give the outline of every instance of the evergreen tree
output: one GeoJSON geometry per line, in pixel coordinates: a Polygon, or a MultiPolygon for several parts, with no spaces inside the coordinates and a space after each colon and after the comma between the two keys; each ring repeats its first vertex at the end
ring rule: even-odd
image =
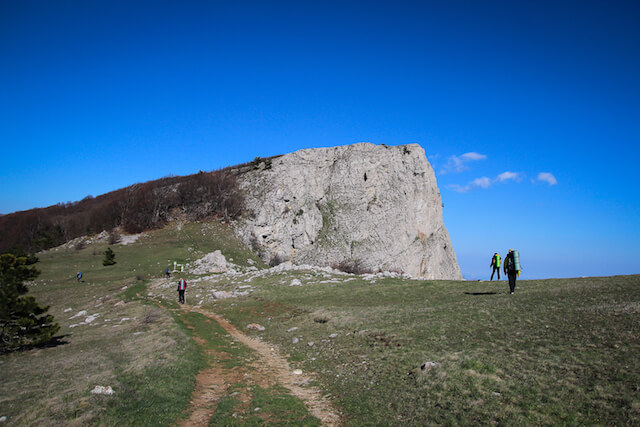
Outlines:
{"type": "Polygon", "coordinates": [[[103,266],[107,266],[116,264],[115,258],[115,254],[112,250],[111,248],[107,248],[107,249],[104,253],[103,266]]]}
{"type": "Polygon", "coordinates": [[[0,351],[4,352],[15,350],[19,348],[41,344],[50,341],[60,328],[58,324],[53,322],[53,316],[45,314],[50,307],[41,307],[33,296],[22,296],[28,292],[28,288],[23,282],[37,277],[41,273],[34,267],[28,267],[27,257],[17,257],[12,254],[7,253],[0,256],[0,351]]]}

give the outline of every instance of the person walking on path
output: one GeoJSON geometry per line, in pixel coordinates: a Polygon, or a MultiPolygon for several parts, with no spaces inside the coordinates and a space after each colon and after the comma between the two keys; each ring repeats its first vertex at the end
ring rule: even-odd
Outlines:
{"type": "Polygon", "coordinates": [[[490,281],[494,280],[493,279],[494,273],[498,272],[497,273],[497,280],[500,280],[500,273],[501,259],[499,254],[495,252],[493,258],[492,256],[490,267],[492,267],[492,271],[490,281]]]}
{"type": "Polygon", "coordinates": [[[185,293],[187,286],[187,285],[186,281],[182,278],[181,278],[178,283],[178,288],[177,288],[179,299],[179,303],[185,304],[185,293]]]}
{"type": "Polygon", "coordinates": [[[76,277],[77,277],[77,281],[80,282],[82,278],[82,272],[78,271],[76,277]]]}
{"type": "Polygon", "coordinates": [[[508,276],[508,280],[509,284],[510,294],[514,294],[516,284],[516,280],[518,272],[517,270],[514,251],[513,249],[509,249],[508,254],[504,257],[503,269],[504,273],[508,276]]]}
{"type": "Polygon", "coordinates": [[[168,266],[165,271],[166,277],[168,280],[170,277],[170,272],[168,266]]]}

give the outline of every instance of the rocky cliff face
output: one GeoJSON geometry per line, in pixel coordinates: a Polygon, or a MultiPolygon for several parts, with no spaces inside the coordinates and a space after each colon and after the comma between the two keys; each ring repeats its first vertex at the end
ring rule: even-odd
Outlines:
{"type": "Polygon", "coordinates": [[[442,219],[442,204],[433,169],[428,162],[423,149],[417,144],[395,147],[365,143],[346,146],[303,150],[262,162],[254,162],[254,168],[240,175],[240,184],[246,195],[247,214],[238,227],[238,234],[268,262],[277,258],[299,264],[332,265],[347,260],[359,260],[366,267],[376,271],[398,271],[430,279],[463,279],[449,237],[442,219]]]}

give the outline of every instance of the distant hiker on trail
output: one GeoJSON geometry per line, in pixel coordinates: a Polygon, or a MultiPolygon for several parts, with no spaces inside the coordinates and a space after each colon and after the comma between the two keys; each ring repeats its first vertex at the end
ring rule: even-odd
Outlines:
{"type": "Polygon", "coordinates": [[[82,272],[78,271],[76,277],[77,277],[77,281],[80,282],[82,278],[82,272]]]}
{"type": "Polygon", "coordinates": [[[168,279],[170,278],[170,272],[168,267],[167,267],[165,272],[167,280],[168,279]]]}
{"type": "Polygon", "coordinates": [[[179,303],[185,304],[185,291],[187,287],[187,285],[186,281],[182,278],[178,281],[178,286],[177,290],[179,295],[179,303]]]}
{"type": "Polygon", "coordinates": [[[520,268],[519,252],[509,248],[509,253],[505,256],[503,266],[504,273],[508,276],[510,294],[514,294],[516,283],[516,277],[520,274],[521,266],[520,268]]]}
{"type": "Polygon", "coordinates": [[[500,280],[500,269],[501,259],[499,254],[495,252],[493,258],[492,256],[490,267],[494,268],[493,269],[491,275],[490,281],[494,280],[493,279],[494,273],[498,272],[497,273],[497,279],[500,280]]]}

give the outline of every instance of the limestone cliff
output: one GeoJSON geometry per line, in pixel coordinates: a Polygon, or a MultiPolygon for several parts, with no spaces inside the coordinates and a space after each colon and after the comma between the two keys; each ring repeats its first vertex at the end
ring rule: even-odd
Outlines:
{"type": "Polygon", "coordinates": [[[240,184],[246,195],[247,214],[238,226],[238,232],[245,241],[256,249],[267,262],[276,258],[299,264],[331,265],[344,260],[359,260],[367,267],[375,271],[401,271],[416,276],[432,279],[463,279],[449,236],[442,219],[442,203],[434,172],[420,145],[389,146],[360,143],[355,145],[302,150],[262,162],[255,162],[253,167],[240,175],[240,184]]]}

